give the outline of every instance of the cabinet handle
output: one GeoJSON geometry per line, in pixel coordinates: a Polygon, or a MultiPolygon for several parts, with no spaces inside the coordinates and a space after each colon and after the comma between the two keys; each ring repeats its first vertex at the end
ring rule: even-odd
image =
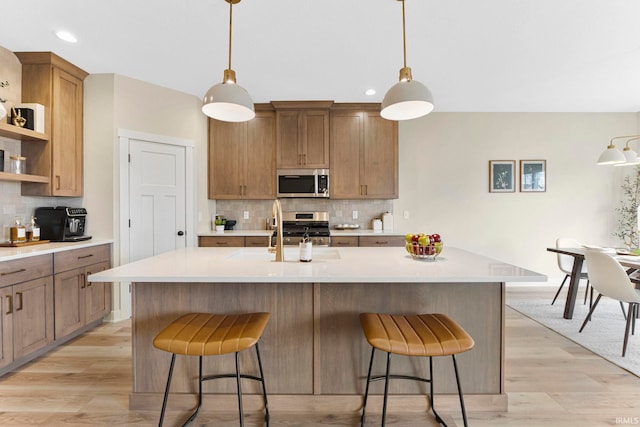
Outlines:
{"type": "Polygon", "coordinates": [[[86,274],[82,274],[81,283],[81,287],[79,288],[84,289],[86,286],[86,274]]]}
{"type": "Polygon", "coordinates": [[[8,311],[4,314],[12,314],[13,312],[13,300],[11,296],[12,295],[6,295],[6,299],[8,304],[8,311]]]}
{"type": "Polygon", "coordinates": [[[61,185],[60,182],[60,175],[56,175],[56,190],[60,190],[61,185]]]}
{"type": "Polygon", "coordinates": [[[228,244],[228,242],[222,241],[218,241],[214,243],[217,245],[227,246],[228,244]]]}
{"type": "Polygon", "coordinates": [[[307,164],[306,159],[306,154],[303,154],[303,165],[306,165],[307,164]]]}
{"type": "Polygon", "coordinates": [[[85,274],[85,279],[86,285],[87,287],[91,287],[92,283],[87,280],[86,279],[88,276],[92,274],[90,271],[87,271],[86,276],[85,274]]]}
{"type": "Polygon", "coordinates": [[[15,312],[16,311],[21,311],[23,308],[23,296],[22,292],[16,292],[16,297],[18,297],[19,303],[19,308],[16,308],[15,312]]]}
{"type": "Polygon", "coordinates": [[[77,258],[78,260],[83,259],[89,258],[94,256],[94,254],[87,254],[89,255],[79,256],[77,258]]]}
{"type": "Polygon", "coordinates": [[[385,245],[389,243],[388,241],[376,241],[376,243],[375,241],[376,245],[385,245]]]}
{"type": "Polygon", "coordinates": [[[365,189],[364,194],[365,196],[368,195],[368,185],[364,185],[364,191],[365,189]]]}
{"type": "Polygon", "coordinates": [[[0,276],[6,276],[8,275],[20,273],[26,271],[26,268],[22,268],[20,269],[8,272],[4,272],[0,273],[0,276]]]}

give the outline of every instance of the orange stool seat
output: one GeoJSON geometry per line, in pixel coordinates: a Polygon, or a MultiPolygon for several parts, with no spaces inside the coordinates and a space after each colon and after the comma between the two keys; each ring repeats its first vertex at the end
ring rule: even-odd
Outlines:
{"type": "Polygon", "coordinates": [[[193,356],[199,356],[199,388],[197,408],[182,426],[187,425],[196,418],[202,404],[202,381],[223,378],[236,378],[237,386],[240,425],[243,426],[242,394],[241,390],[240,379],[245,378],[261,382],[265,409],[265,422],[269,426],[269,415],[266,390],[258,343],[270,317],[269,313],[259,313],[229,314],[191,313],[183,315],[174,321],[157,334],[153,341],[153,345],[158,349],[172,353],[172,355],[159,424],[162,426],[167,403],[176,355],[193,356]],[[202,357],[223,355],[235,352],[236,373],[202,376],[202,357]],[[259,377],[240,373],[238,353],[251,347],[255,347],[260,375],[259,377]]]}
{"type": "Polygon", "coordinates": [[[251,347],[258,342],[270,317],[269,313],[253,313],[228,315],[201,313],[190,313],[182,316],[163,329],[154,339],[153,345],[157,348],[171,353],[190,356],[212,356],[238,352],[251,347]]]}
{"type": "Polygon", "coordinates": [[[430,400],[431,408],[438,422],[446,426],[444,422],[434,409],[433,402],[433,378],[432,357],[447,356],[452,356],[464,422],[467,427],[467,421],[455,355],[472,349],[474,345],[474,340],[462,327],[447,315],[438,313],[432,314],[398,315],[371,313],[361,313],[360,317],[361,325],[365,336],[372,349],[360,426],[364,426],[365,411],[370,382],[381,379],[385,379],[382,425],[385,425],[387,399],[388,391],[388,382],[390,378],[415,380],[430,383],[430,400]],[[406,356],[429,357],[430,376],[428,379],[419,377],[403,375],[390,375],[390,357],[391,353],[406,356]],[[376,348],[387,353],[387,363],[386,374],[372,377],[371,372],[376,348]]]}
{"type": "Polygon", "coordinates": [[[459,325],[448,316],[443,314],[400,315],[378,314],[365,313],[360,315],[361,323],[366,338],[370,345],[380,350],[396,354],[410,356],[444,356],[461,353],[473,348],[474,342],[471,336],[459,325]]]}

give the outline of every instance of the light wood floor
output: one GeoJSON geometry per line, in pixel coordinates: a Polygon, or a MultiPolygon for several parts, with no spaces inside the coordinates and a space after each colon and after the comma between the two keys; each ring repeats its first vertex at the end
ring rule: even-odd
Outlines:
{"type": "MultiPolygon", "coordinates": [[[[469,426],[511,426],[515,427],[636,425],[640,423],[640,379],[508,308],[507,314],[506,363],[506,387],[509,397],[509,411],[505,413],[474,412],[469,414],[469,426]]],[[[131,387],[130,322],[106,324],[47,355],[0,379],[0,426],[44,425],[49,426],[157,426],[158,411],[150,412],[128,410],[128,397],[131,387]]],[[[272,411],[271,426],[358,426],[359,414],[340,413],[300,414],[280,413],[272,411]]],[[[390,407],[389,426],[436,426],[429,414],[411,413],[395,413],[390,407]]],[[[194,426],[237,426],[237,415],[233,407],[228,414],[201,413],[194,426]]],[[[509,286],[508,297],[552,297],[556,287],[509,286]]],[[[262,425],[262,413],[249,413],[244,423],[248,426],[262,425]]],[[[185,414],[170,412],[164,425],[178,425],[185,414]]],[[[450,413],[444,417],[461,427],[462,423],[459,413],[450,413]]],[[[367,426],[379,425],[379,418],[371,413],[367,426]]]]}

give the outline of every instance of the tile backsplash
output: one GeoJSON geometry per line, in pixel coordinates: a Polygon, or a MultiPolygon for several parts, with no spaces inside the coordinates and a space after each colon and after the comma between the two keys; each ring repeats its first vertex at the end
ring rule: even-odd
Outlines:
{"type": "MultiPolygon", "coordinates": [[[[334,200],[297,198],[291,199],[281,198],[282,211],[327,211],[329,215],[330,227],[334,228],[336,224],[357,224],[363,229],[371,229],[373,219],[380,218],[384,212],[393,212],[393,200],[334,200]],[[353,211],[357,211],[358,219],[353,219],[353,211]]],[[[222,215],[228,219],[237,220],[235,230],[262,230],[266,229],[268,218],[272,217],[273,200],[216,200],[217,215],[222,215]],[[248,213],[249,219],[244,219],[244,212],[248,213]]]]}

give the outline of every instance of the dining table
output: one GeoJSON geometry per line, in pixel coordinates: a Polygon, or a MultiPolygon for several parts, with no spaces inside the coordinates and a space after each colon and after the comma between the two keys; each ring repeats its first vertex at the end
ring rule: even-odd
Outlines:
{"type": "MultiPolygon", "coordinates": [[[[585,258],[585,253],[589,250],[597,250],[604,251],[611,254],[622,266],[627,268],[627,272],[630,276],[640,270],[640,256],[618,250],[612,248],[590,247],[585,246],[574,248],[562,248],[548,247],[547,251],[559,254],[572,256],[574,260],[564,309],[563,317],[566,319],[572,319],[579,285],[580,275],[585,258]]],[[[640,280],[636,279],[631,280],[637,284],[640,280]]]]}

